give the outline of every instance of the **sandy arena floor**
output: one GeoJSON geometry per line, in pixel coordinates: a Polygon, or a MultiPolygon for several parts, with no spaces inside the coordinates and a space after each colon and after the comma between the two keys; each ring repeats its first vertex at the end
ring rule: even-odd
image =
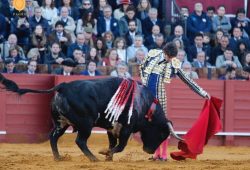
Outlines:
{"type": "MultiPolygon", "coordinates": [[[[167,162],[151,161],[147,160],[150,156],[142,151],[141,145],[132,139],[123,152],[115,155],[113,162],[105,162],[105,157],[98,154],[98,151],[107,147],[107,135],[93,134],[89,141],[89,146],[92,151],[101,161],[96,163],[89,162],[88,160],[81,152],[74,142],[75,138],[75,134],[67,134],[59,140],[59,150],[61,155],[65,156],[65,160],[57,162],[53,160],[52,154],[49,143],[47,142],[40,144],[0,144],[0,170],[67,170],[75,170],[79,169],[90,170],[135,170],[139,169],[146,170],[150,169],[153,170],[188,169],[192,170],[201,169],[216,169],[237,170],[239,169],[250,170],[250,147],[213,147],[209,146],[205,148],[204,153],[198,157],[198,160],[188,160],[179,162],[175,161],[170,158],[167,162]]],[[[176,150],[176,146],[171,146],[170,151],[176,150]]]]}

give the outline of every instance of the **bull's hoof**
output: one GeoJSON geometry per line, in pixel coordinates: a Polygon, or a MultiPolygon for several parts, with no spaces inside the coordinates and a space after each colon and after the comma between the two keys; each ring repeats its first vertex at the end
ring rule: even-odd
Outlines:
{"type": "Polygon", "coordinates": [[[65,154],[67,155],[63,156],[58,156],[54,157],[54,160],[57,161],[66,161],[71,160],[71,159],[70,155],[65,154]]]}
{"type": "Polygon", "coordinates": [[[100,160],[95,157],[90,157],[92,158],[89,158],[91,162],[98,162],[100,160]]]}
{"type": "Polygon", "coordinates": [[[113,156],[109,155],[107,155],[105,161],[113,161],[113,156]]]}
{"type": "Polygon", "coordinates": [[[99,154],[106,155],[107,157],[108,153],[109,155],[110,149],[104,149],[98,152],[99,154]]]}

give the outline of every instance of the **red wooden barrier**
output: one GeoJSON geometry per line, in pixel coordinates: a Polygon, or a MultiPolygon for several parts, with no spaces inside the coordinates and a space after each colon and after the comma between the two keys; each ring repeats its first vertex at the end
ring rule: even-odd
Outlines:
{"type": "MultiPolygon", "coordinates": [[[[52,126],[50,115],[50,102],[52,95],[40,94],[28,94],[21,97],[13,93],[0,90],[0,97],[0,142],[38,142],[46,140],[49,132],[52,126]],[[4,130],[8,133],[5,135],[1,134],[4,130]]],[[[249,103],[250,99],[250,83],[245,81],[232,81],[210,80],[198,80],[197,83],[212,95],[225,100],[221,112],[221,116],[223,127],[222,132],[247,132],[246,136],[237,134],[234,137],[230,136],[216,136],[208,143],[218,145],[246,145],[250,146],[249,140],[250,128],[250,113],[249,115],[250,107],[249,103]]],[[[168,102],[167,104],[168,116],[174,123],[175,130],[180,131],[187,131],[195,121],[202,108],[205,99],[203,99],[192,91],[181,80],[177,79],[170,84],[166,85],[167,90],[168,102]]],[[[5,75],[9,78],[17,82],[22,88],[47,89],[62,82],[66,82],[76,80],[93,79],[93,77],[83,76],[69,76],[39,75],[35,76],[21,75],[5,75]]],[[[173,138],[171,142],[176,142],[173,138]]],[[[101,79],[105,77],[97,77],[101,79]]]]}
{"type": "MultiPolygon", "coordinates": [[[[48,133],[52,126],[50,114],[50,102],[52,95],[44,94],[28,94],[21,96],[21,97],[14,93],[1,90],[0,95],[1,99],[0,100],[0,131],[5,131],[8,133],[5,135],[0,135],[1,136],[0,140],[6,142],[38,142],[45,141],[48,137],[48,133]]],[[[29,75],[18,75],[12,74],[10,75],[4,75],[8,78],[17,82],[18,85],[23,88],[46,89],[53,87],[54,83],[54,76],[50,75],[39,75],[35,76],[29,75]]]]}

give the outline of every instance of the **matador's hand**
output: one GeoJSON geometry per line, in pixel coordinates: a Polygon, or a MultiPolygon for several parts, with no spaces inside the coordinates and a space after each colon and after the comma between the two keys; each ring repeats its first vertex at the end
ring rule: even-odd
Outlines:
{"type": "Polygon", "coordinates": [[[206,98],[210,100],[211,98],[210,94],[207,93],[206,98]]]}

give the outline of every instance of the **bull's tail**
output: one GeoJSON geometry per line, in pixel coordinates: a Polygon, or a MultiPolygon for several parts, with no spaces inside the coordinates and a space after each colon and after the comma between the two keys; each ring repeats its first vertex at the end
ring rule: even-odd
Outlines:
{"type": "Polygon", "coordinates": [[[56,91],[60,89],[62,84],[60,84],[50,89],[45,90],[41,90],[27,89],[23,89],[19,88],[19,87],[14,81],[10,80],[5,77],[0,73],[0,83],[4,85],[6,90],[14,92],[20,94],[18,95],[22,95],[28,93],[50,93],[54,91],[56,91]]]}

